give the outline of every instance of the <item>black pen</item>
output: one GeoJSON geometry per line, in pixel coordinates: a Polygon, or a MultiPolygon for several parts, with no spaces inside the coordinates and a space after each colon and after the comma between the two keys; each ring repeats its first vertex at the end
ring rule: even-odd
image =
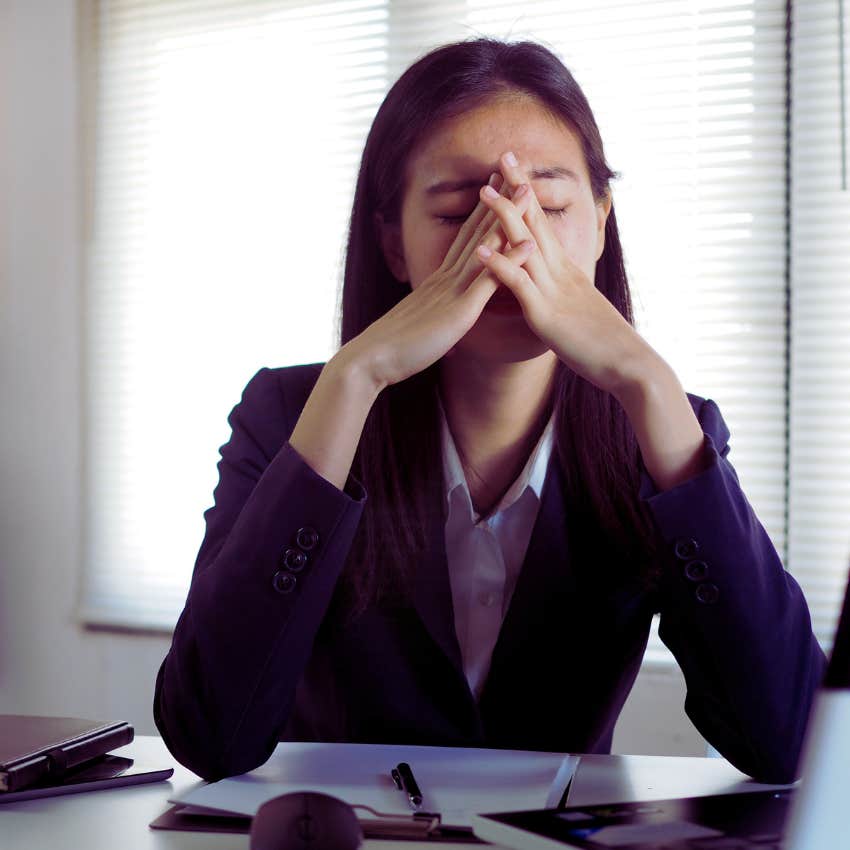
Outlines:
{"type": "Polygon", "coordinates": [[[403,785],[403,789],[407,794],[410,806],[415,810],[421,809],[423,800],[421,791],[414,777],[411,769],[408,763],[399,763],[394,773],[398,775],[403,785]]]}

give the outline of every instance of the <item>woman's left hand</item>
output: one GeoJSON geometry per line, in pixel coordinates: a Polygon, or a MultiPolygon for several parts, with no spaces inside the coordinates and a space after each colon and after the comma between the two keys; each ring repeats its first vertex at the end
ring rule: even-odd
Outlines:
{"type": "Polygon", "coordinates": [[[528,326],[545,343],[575,372],[602,389],[617,395],[636,377],[639,362],[650,362],[655,353],[588,277],[569,257],[554,233],[524,173],[519,166],[511,166],[503,155],[500,164],[504,178],[515,190],[512,199],[499,194],[495,199],[482,188],[480,198],[498,217],[508,241],[514,246],[531,239],[537,247],[522,265],[516,265],[499,252],[478,251],[479,258],[518,300],[528,326]],[[526,191],[532,194],[526,213],[522,215],[514,204],[526,191]]]}
{"type": "MultiPolygon", "coordinates": [[[[523,195],[492,197],[482,189],[481,198],[495,212],[512,247],[531,239],[537,248],[519,265],[495,250],[480,259],[517,298],[529,327],[572,371],[615,396],[622,405],[635,432],[645,467],[660,490],[669,489],[696,475],[704,468],[703,431],[674,372],[595,286],[592,280],[571,260],[553,232],[536,197],[522,200],[528,210],[522,215],[513,202],[523,195]]],[[[523,172],[503,155],[500,168],[509,185],[534,193],[523,172]]]]}

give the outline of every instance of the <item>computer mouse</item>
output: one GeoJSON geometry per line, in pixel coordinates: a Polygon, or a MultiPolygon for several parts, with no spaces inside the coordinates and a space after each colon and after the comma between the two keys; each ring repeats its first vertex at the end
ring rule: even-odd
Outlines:
{"type": "Polygon", "coordinates": [[[322,793],[305,791],[288,793],[269,800],[261,805],[253,819],[250,835],[250,850],[355,850],[362,845],[363,833],[353,808],[341,799],[322,793]]]}

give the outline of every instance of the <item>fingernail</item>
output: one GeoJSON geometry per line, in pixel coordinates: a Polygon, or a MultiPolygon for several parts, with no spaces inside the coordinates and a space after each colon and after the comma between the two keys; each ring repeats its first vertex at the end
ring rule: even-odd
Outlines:
{"type": "Polygon", "coordinates": [[[500,183],[501,175],[497,172],[492,172],[488,180],[488,185],[492,186],[496,186],[499,181],[500,183]]]}
{"type": "Polygon", "coordinates": [[[491,199],[496,199],[499,197],[499,193],[491,186],[488,184],[484,189],[484,195],[491,199]]]}
{"type": "Polygon", "coordinates": [[[485,245],[481,245],[477,247],[477,252],[480,257],[484,259],[488,259],[492,254],[492,250],[485,245]]]}
{"type": "Polygon", "coordinates": [[[512,167],[518,166],[518,162],[513,152],[509,151],[504,155],[504,159],[507,164],[512,167]]]}

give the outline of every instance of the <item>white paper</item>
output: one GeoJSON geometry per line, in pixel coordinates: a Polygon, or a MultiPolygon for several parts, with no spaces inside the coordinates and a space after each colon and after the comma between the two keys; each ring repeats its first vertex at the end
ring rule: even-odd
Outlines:
{"type": "Polygon", "coordinates": [[[423,795],[422,811],[441,813],[443,825],[470,827],[472,814],[538,809],[557,805],[578,764],[578,757],[560,753],[466,748],[395,745],[281,742],[267,763],[253,772],[192,789],[170,802],[253,816],[263,803],[276,796],[297,791],[317,791],[335,796],[353,805],[362,803],[387,814],[413,814],[405,794],[397,789],[389,773],[400,761],[409,763],[423,795]]]}

